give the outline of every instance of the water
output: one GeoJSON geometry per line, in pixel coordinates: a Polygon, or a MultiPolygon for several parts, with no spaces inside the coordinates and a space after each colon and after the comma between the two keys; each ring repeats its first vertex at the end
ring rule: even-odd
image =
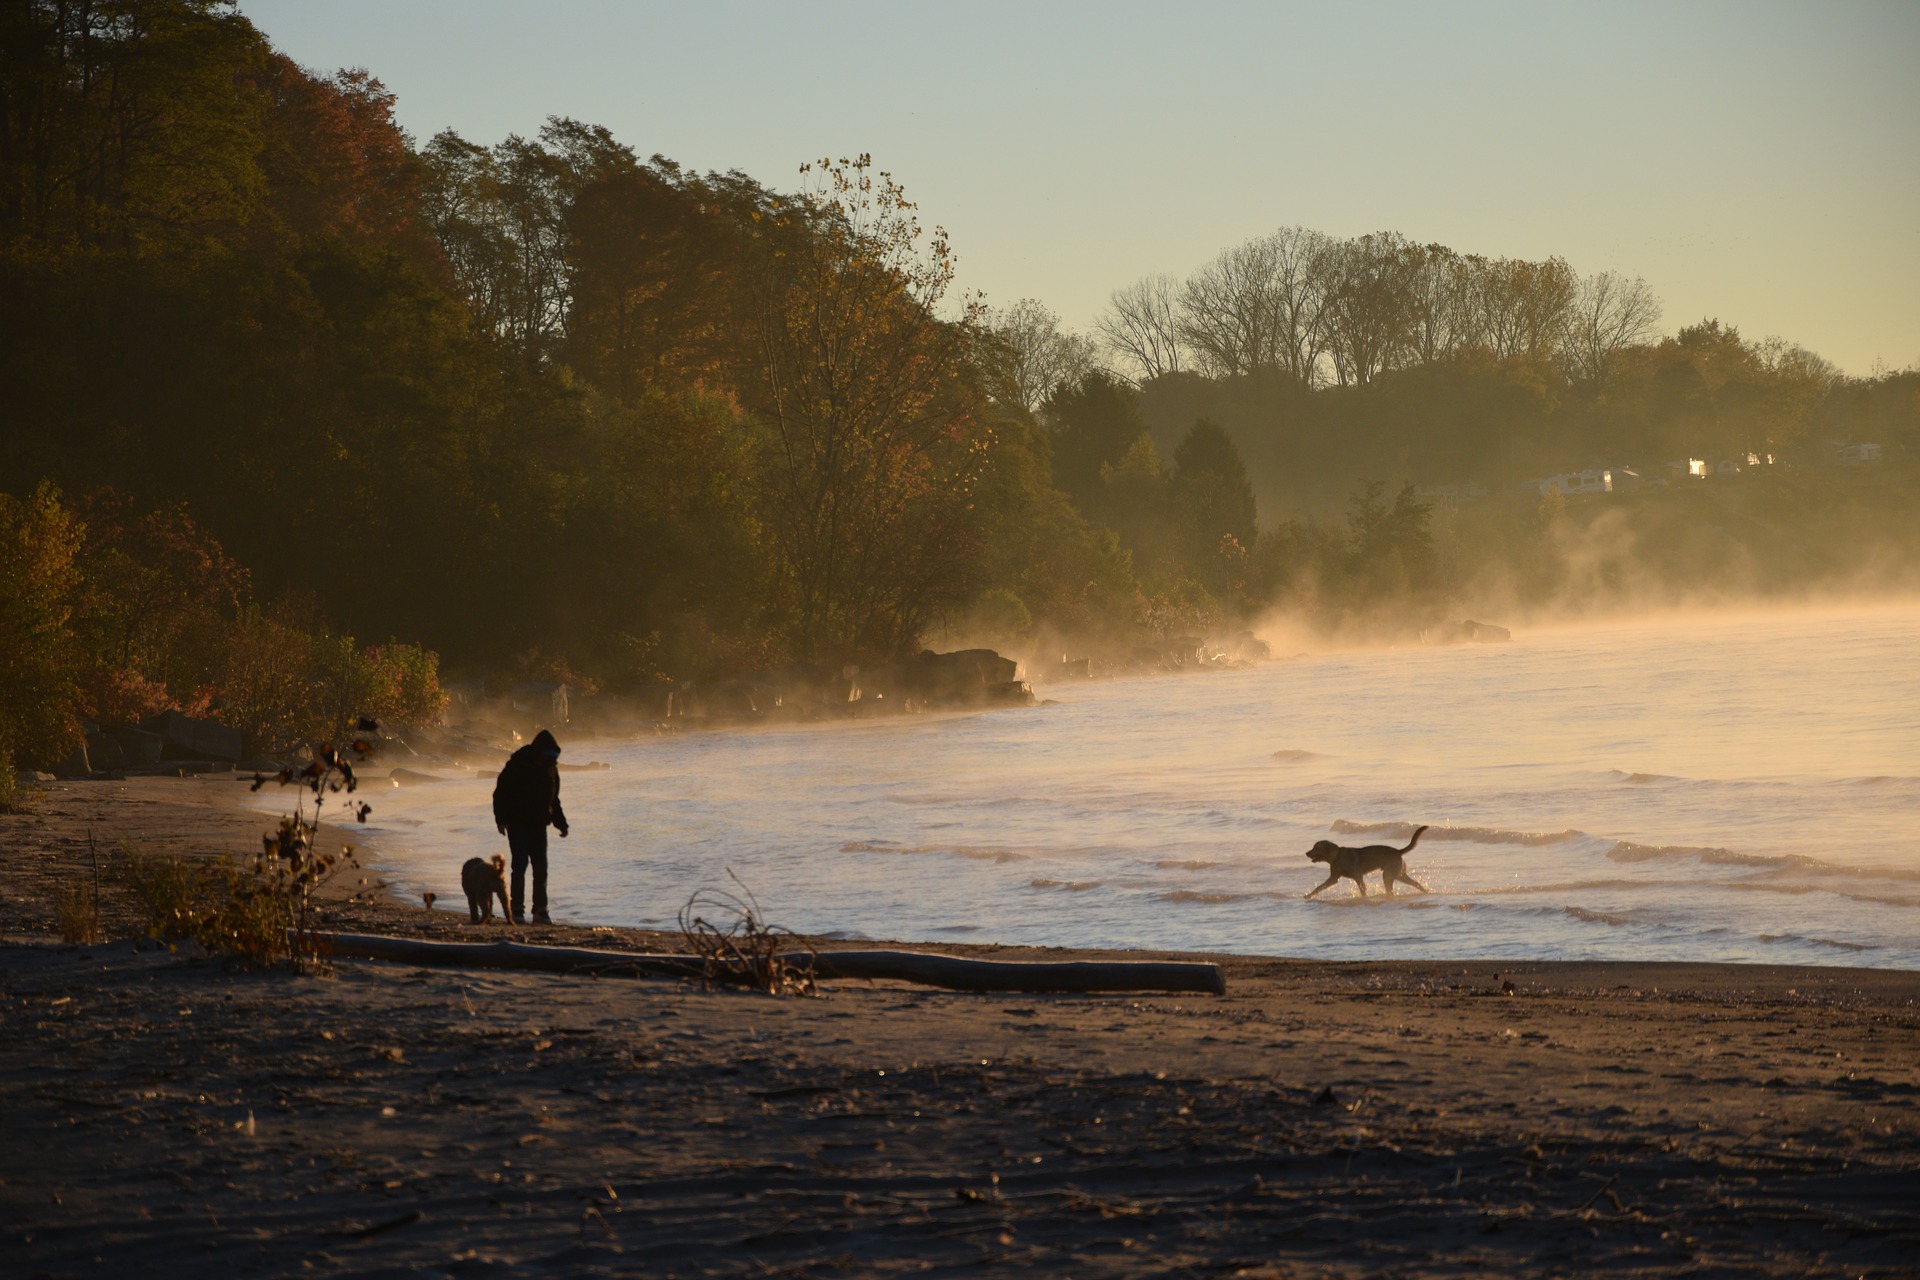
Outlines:
{"type": "MultiPolygon", "coordinates": [[[[755,891],[772,922],[821,936],[1204,950],[1333,958],[1597,958],[1920,966],[1920,607],[1631,624],[1517,635],[1512,644],[1326,655],[1237,672],[1044,687],[1059,705],[981,714],[573,744],[567,761],[607,760],[611,771],[563,775],[573,837],[553,842],[553,906],[564,919],[666,926],[693,889],[726,885],[728,868],[755,891]],[[1302,855],[1316,839],[1400,844],[1412,823],[1433,823],[1407,865],[1434,893],[1358,899],[1346,882],[1304,902],[1325,872],[1302,855]]],[[[486,779],[374,793],[377,865],[409,893],[428,889],[457,904],[459,863],[496,849],[486,779]]]]}

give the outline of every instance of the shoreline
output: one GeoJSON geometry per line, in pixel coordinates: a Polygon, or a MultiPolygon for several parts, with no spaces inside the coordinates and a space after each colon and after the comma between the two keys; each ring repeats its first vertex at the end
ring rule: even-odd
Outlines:
{"type": "MultiPolygon", "coordinates": [[[[1209,958],[1226,970],[1225,996],[963,994],[883,982],[828,982],[820,999],[776,998],[684,981],[575,977],[336,960],[327,974],[249,973],[148,945],[61,946],[35,897],[87,863],[85,829],[184,853],[245,849],[262,827],[233,782],[67,783],[26,814],[0,815],[0,1095],[12,1132],[0,1155],[0,1247],[25,1274],[482,1275],[896,1274],[929,1266],[953,1274],[1521,1275],[1909,1275],[1920,1226],[1920,973],[1890,969],[1633,962],[1344,961],[940,944],[939,950],[999,958],[1209,958]]],[[[416,905],[328,900],[324,927],[468,941],[508,934],[416,905]]],[[[512,936],[619,950],[676,950],[677,934],[557,925],[512,936]]]]}

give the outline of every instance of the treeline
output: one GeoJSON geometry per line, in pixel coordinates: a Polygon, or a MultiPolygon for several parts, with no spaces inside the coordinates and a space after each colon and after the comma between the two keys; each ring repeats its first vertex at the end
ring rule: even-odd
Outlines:
{"type": "MultiPolygon", "coordinates": [[[[901,188],[862,157],[807,167],[797,192],[777,193],[740,174],[693,174],[573,120],[487,146],[445,132],[419,146],[394,124],[392,96],[366,72],[314,75],[278,53],[241,15],[212,0],[28,1],[0,16],[0,433],[0,492],[12,494],[0,578],[9,696],[35,703],[0,716],[0,747],[41,764],[79,723],[162,701],[247,725],[257,750],[277,745],[242,677],[288,628],[317,644],[348,635],[437,659],[461,674],[583,678],[614,685],[740,670],[795,658],[834,662],[889,657],[989,602],[1012,601],[1063,628],[1134,626],[1142,607],[1124,552],[1053,486],[1046,433],[994,383],[997,345],[976,308],[945,312],[954,265],[943,232],[923,230],[901,188]],[[178,644],[103,645],[92,602],[111,595],[86,557],[123,555],[137,574],[173,573],[172,551],[130,531],[173,520],[216,583],[169,591],[152,606],[178,644]]],[[[307,683],[339,692],[340,662],[310,665],[307,683]]]]}
{"type": "Polygon", "coordinates": [[[1152,276],[1115,292],[1098,327],[1101,337],[1123,366],[1145,380],[1184,371],[1221,379],[1273,370],[1303,386],[1365,386],[1385,372],[1481,351],[1496,361],[1553,359],[1574,380],[1604,384],[1622,352],[1654,334],[1661,307],[1644,280],[1609,272],[1581,279],[1562,258],[1533,261],[1465,255],[1441,245],[1419,245],[1392,231],[1342,240],[1302,227],[1287,227],[1225,251],[1182,281],[1168,276],[1152,276]]]}

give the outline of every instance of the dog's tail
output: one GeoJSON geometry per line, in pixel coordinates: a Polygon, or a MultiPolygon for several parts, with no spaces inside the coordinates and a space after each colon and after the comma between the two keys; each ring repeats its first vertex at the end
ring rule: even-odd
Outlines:
{"type": "Polygon", "coordinates": [[[1428,825],[1423,824],[1415,829],[1409,844],[1398,851],[1403,854],[1412,850],[1417,844],[1422,833],[1428,829],[1428,825]]]}

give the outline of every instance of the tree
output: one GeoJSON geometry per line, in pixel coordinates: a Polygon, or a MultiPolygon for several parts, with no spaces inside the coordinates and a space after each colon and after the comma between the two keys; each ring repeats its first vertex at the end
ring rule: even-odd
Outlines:
{"type": "Polygon", "coordinates": [[[1167,274],[1144,278],[1111,294],[1109,309],[1095,326],[1112,357],[1137,368],[1143,381],[1182,369],[1179,297],[1180,284],[1167,274]]]}
{"type": "Polygon", "coordinates": [[[1660,302],[1642,278],[1627,279],[1618,273],[1604,272],[1581,281],[1572,300],[1563,351],[1564,366],[1571,377],[1601,387],[1611,379],[1620,351],[1647,342],[1653,335],[1661,312],[1660,302]]]}
{"type": "Polygon", "coordinates": [[[1080,380],[1095,367],[1095,350],[1092,341],[1081,335],[1061,332],[1057,315],[1034,299],[1022,299],[1008,308],[983,311],[987,373],[998,396],[1032,414],[1060,387],[1080,380]]]}
{"type": "Polygon", "coordinates": [[[1146,437],[1149,429],[1141,412],[1139,391],[1112,375],[1094,370],[1078,382],[1057,389],[1046,405],[1052,445],[1054,482],[1088,515],[1101,515],[1103,490],[1102,469],[1118,464],[1139,439],[1146,437]]]}
{"type": "Polygon", "coordinates": [[[1561,349],[1574,304],[1578,278],[1565,260],[1555,257],[1540,263],[1507,258],[1490,262],[1477,272],[1478,286],[1475,292],[1480,330],[1496,358],[1503,360],[1548,358],[1561,349]]]}
{"type": "Polygon", "coordinates": [[[1479,343],[1472,294],[1474,275],[1484,260],[1463,257],[1444,245],[1408,246],[1410,270],[1407,285],[1409,355],[1414,362],[1429,364],[1479,343]]]}
{"type": "Polygon", "coordinates": [[[1391,504],[1384,501],[1384,484],[1375,480],[1353,495],[1349,516],[1348,564],[1354,585],[1372,602],[1396,601],[1410,595],[1417,599],[1430,599],[1440,590],[1439,563],[1430,523],[1431,505],[1418,501],[1412,483],[1402,485],[1391,504]]]}
{"type": "Polygon", "coordinates": [[[943,229],[926,239],[901,186],[862,157],[802,167],[812,183],[771,228],[739,329],[741,390],[763,434],[754,474],[768,531],[791,593],[794,642],[809,657],[888,655],[908,647],[935,617],[971,596],[980,533],[971,494],[993,442],[979,424],[980,397],[966,360],[977,340],[978,314],[972,307],[956,322],[942,321],[935,311],[953,278],[953,256],[943,229]]]}
{"type": "Polygon", "coordinates": [[[0,22],[0,245],[24,236],[55,252],[102,248],[148,254],[192,251],[236,236],[251,218],[263,183],[261,124],[269,101],[261,86],[268,47],[246,19],[218,0],[80,0],[66,4],[15,1],[0,22]]]}
{"type": "Polygon", "coordinates": [[[78,738],[72,703],[78,651],[69,620],[79,577],[74,563],[84,532],[50,485],[42,485],[24,501],[0,492],[0,801],[10,796],[15,764],[49,765],[78,738]]]}
{"type": "Polygon", "coordinates": [[[1176,449],[1170,487],[1176,522],[1180,524],[1188,560],[1194,575],[1217,596],[1237,585],[1229,580],[1227,571],[1255,545],[1257,531],[1255,498],[1242,457],[1225,430],[1211,419],[1197,420],[1176,449]]]}
{"type": "Polygon", "coordinates": [[[1325,234],[1296,226],[1280,228],[1268,238],[1272,264],[1271,284],[1281,365],[1300,387],[1311,387],[1318,381],[1321,362],[1327,341],[1326,310],[1335,264],[1335,243],[1325,234]]]}
{"type": "Polygon", "coordinates": [[[1328,347],[1340,385],[1368,385],[1376,375],[1398,363],[1409,348],[1413,334],[1415,261],[1405,240],[1396,233],[1384,232],[1341,243],[1334,252],[1325,310],[1328,347]]]}
{"type": "Polygon", "coordinates": [[[1178,332],[1182,346],[1199,372],[1214,378],[1241,376],[1280,364],[1282,335],[1274,279],[1278,266],[1271,242],[1261,238],[1224,251],[1188,278],[1180,294],[1178,332]]]}

